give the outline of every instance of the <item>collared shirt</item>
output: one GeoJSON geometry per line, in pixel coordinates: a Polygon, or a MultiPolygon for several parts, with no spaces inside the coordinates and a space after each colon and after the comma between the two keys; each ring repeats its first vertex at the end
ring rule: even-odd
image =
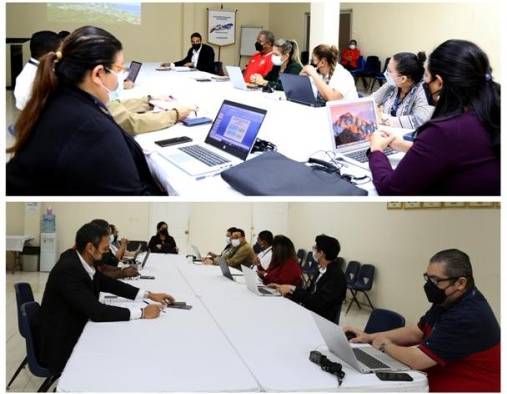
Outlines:
{"type": "Polygon", "coordinates": [[[244,79],[247,83],[251,83],[250,79],[253,74],[259,74],[265,77],[271,70],[273,68],[272,57],[273,52],[271,51],[263,55],[261,52],[256,52],[252,57],[247,65],[244,75],[244,79]]]}
{"type": "Polygon", "coordinates": [[[327,268],[327,266],[325,267],[319,267],[319,275],[316,281],[315,280],[315,284],[317,283],[326,272],[327,268]]]}
{"type": "Polygon", "coordinates": [[[16,106],[19,110],[23,110],[26,104],[31,97],[32,91],[33,82],[35,78],[39,62],[39,61],[33,58],[30,58],[29,62],[26,63],[23,69],[16,79],[16,83],[14,91],[14,95],[16,100],[16,106]]]}
{"type": "MultiPolygon", "coordinates": [[[[95,268],[89,265],[80,254],[80,253],[76,251],[77,255],[83,266],[83,267],[89,276],[92,281],[96,272],[95,268]]],[[[126,306],[126,308],[130,310],[130,320],[134,320],[142,318],[142,308],[126,306]]],[[[134,301],[138,302],[148,298],[149,292],[139,289],[139,290],[134,301]]]]}
{"type": "Polygon", "coordinates": [[[272,254],[272,248],[271,246],[266,249],[260,252],[257,256],[259,258],[260,262],[261,265],[264,270],[267,270],[271,262],[272,254]]]}
{"type": "MultiPolygon", "coordinates": [[[[329,87],[338,92],[343,96],[342,100],[353,100],[358,98],[358,95],[354,79],[351,73],[340,64],[337,63],[334,71],[332,77],[320,75],[320,76],[325,82],[329,87]]],[[[310,78],[315,97],[318,99],[323,100],[312,78],[310,78]]]]}
{"type": "Polygon", "coordinates": [[[202,44],[197,51],[194,49],[193,48],[193,52],[191,60],[192,63],[194,68],[198,67],[197,66],[198,61],[201,49],[202,49],[202,44]]]}

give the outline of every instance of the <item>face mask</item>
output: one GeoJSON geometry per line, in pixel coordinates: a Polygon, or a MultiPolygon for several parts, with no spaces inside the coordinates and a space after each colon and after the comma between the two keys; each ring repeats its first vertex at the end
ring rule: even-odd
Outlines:
{"type": "Polygon", "coordinates": [[[395,87],[397,86],[395,80],[393,79],[388,71],[385,71],[384,74],[385,79],[386,77],[386,81],[389,86],[395,87]]]}
{"type": "Polygon", "coordinates": [[[109,99],[109,103],[110,101],[119,100],[120,92],[122,91],[123,87],[123,80],[121,76],[123,75],[123,72],[119,73],[117,73],[111,70],[108,70],[112,73],[116,75],[117,81],[117,85],[115,89],[111,90],[104,85],[103,86],[106,90],[108,93],[109,99]]]}
{"type": "Polygon", "coordinates": [[[259,52],[261,52],[263,49],[263,47],[261,43],[257,42],[255,44],[255,49],[259,52]]]}
{"type": "Polygon", "coordinates": [[[423,88],[425,92],[426,97],[429,105],[436,106],[439,98],[438,92],[439,94],[440,90],[435,91],[437,92],[432,93],[428,83],[424,82],[426,83],[423,83],[423,88]],[[437,94],[437,98],[435,101],[434,96],[436,94],[437,94]]]}
{"type": "MultiPolygon", "coordinates": [[[[428,300],[430,303],[439,305],[440,304],[441,304],[446,300],[448,296],[447,296],[445,291],[447,288],[446,289],[442,289],[440,288],[430,280],[429,280],[425,283],[424,288],[424,290],[428,300]]],[[[451,286],[450,284],[448,287],[451,286]]]]}
{"type": "Polygon", "coordinates": [[[241,239],[232,239],[231,242],[232,246],[236,247],[239,246],[241,241],[239,240],[241,239]]]}
{"type": "Polygon", "coordinates": [[[192,44],[192,48],[196,51],[198,51],[201,46],[201,44],[192,44]]]}
{"type": "Polygon", "coordinates": [[[312,251],[312,256],[314,261],[317,262],[319,261],[319,256],[317,251],[312,251]]]}
{"type": "Polygon", "coordinates": [[[227,245],[231,244],[231,240],[230,237],[225,237],[225,239],[226,245],[227,245]]]}
{"type": "Polygon", "coordinates": [[[349,49],[353,50],[354,49],[356,48],[356,45],[352,44],[350,46],[349,44],[349,49]]]}
{"type": "Polygon", "coordinates": [[[112,233],[109,237],[109,243],[111,244],[113,243],[115,239],[113,238],[115,238],[113,234],[112,233]]]}
{"type": "Polygon", "coordinates": [[[166,236],[168,235],[168,231],[167,228],[163,228],[160,230],[160,234],[166,236]]]}
{"type": "Polygon", "coordinates": [[[273,65],[277,66],[281,66],[283,63],[282,57],[278,55],[272,55],[272,61],[273,65]]]}

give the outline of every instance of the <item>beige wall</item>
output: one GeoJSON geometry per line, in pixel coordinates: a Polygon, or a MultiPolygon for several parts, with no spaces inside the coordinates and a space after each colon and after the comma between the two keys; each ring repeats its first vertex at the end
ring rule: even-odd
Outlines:
{"type": "Polygon", "coordinates": [[[430,257],[439,250],[450,248],[458,248],[468,253],[473,265],[477,285],[489,300],[496,315],[500,316],[500,209],[386,210],[386,203],[349,203],[345,204],[311,203],[294,203],[289,206],[289,233],[297,247],[304,247],[308,250],[314,243],[314,236],[323,232],[339,239],[342,247],[341,255],[347,261],[354,260],[375,265],[377,270],[372,296],[374,306],[398,310],[410,321],[415,322],[428,305],[422,288],[423,284],[422,275],[425,271],[430,257]]]}

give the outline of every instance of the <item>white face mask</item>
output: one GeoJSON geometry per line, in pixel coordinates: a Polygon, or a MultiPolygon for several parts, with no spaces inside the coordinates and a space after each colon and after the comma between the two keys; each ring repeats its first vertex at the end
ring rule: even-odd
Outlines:
{"type": "Polygon", "coordinates": [[[227,244],[228,246],[231,242],[231,241],[230,237],[225,237],[226,246],[227,244]]]}
{"type": "Polygon", "coordinates": [[[385,71],[384,74],[385,79],[386,77],[386,81],[389,86],[396,87],[397,85],[394,79],[393,79],[388,71],[385,71]]]}
{"type": "Polygon", "coordinates": [[[273,54],[272,57],[272,61],[273,65],[277,66],[281,66],[283,64],[283,60],[281,56],[273,54]]]}
{"type": "Polygon", "coordinates": [[[112,70],[107,69],[109,70],[108,71],[116,75],[117,81],[117,87],[113,90],[111,90],[104,85],[103,86],[106,90],[108,93],[109,98],[109,102],[116,100],[119,100],[120,93],[123,89],[123,80],[122,76],[124,75],[124,72],[120,72],[118,73],[112,70]]]}
{"type": "Polygon", "coordinates": [[[349,49],[353,50],[354,49],[356,48],[356,45],[352,44],[350,46],[349,44],[349,49]]]}
{"type": "Polygon", "coordinates": [[[239,240],[241,239],[232,239],[231,242],[232,246],[236,247],[239,246],[241,241],[239,240]]]}
{"type": "Polygon", "coordinates": [[[313,252],[312,250],[312,256],[314,261],[317,262],[319,261],[319,257],[318,252],[314,250],[313,252]]]}
{"type": "Polygon", "coordinates": [[[109,242],[111,245],[114,241],[114,235],[112,234],[110,235],[109,236],[109,242]]]}

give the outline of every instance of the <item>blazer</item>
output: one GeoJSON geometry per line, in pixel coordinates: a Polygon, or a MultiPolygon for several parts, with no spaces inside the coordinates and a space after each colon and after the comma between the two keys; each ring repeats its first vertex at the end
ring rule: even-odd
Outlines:
{"type": "Polygon", "coordinates": [[[40,318],[40,361],[54,374],[61,373],[67,362],[88,320],[100,322],[126,321],[130,319],[130,309],[99,303],[99,292],[108,292],[129,299],[135,299],[139,289],[106,276],[99,271],[96,272],[92,281],[84,268],[75,250],[71,249],[63,253],[58,261],[49,274],[42,300],[40,318]]]}
{"type": "Polygon", "coordinates": [[[325,273],[318,280],[318,275],[314,277],[309,286],[305,289],[297,286],[292,296],[292,300],[302,305],[306,308],[314,312],[331,321],[335,321],[337,314],[341,309],[341,305],[345,298],[347,286],[346,285],[346,278],[337,261],[333,261],[328,265],[325,273]]]}
{"type": "Polygon", "coordinates": [[[176,249],[177,247],[176,243],[173,237],[168,234],[163,242],[158,235],[159,234],[152,236],[149,242],[148,246],[152,254],[153,253],[163,253],[176,254],[178,253],[176,249]],[[157,244],[161,244],[163,248],[159,249],[156,246],[157,244]]]}
{"type": "MultiPolygon", "coordinates": [[[[226,252],[223,256],[229,266],[239,269],[241,269],[243,265],[250,267],[254,264],[256,256],[252,248],[249,243],[245,242],[236,247],[233,247],[226,252]]],[[[218,264],[218,259],[219,258],[215,259],[215,264],[218,264]]]]}
{"type": "Polygon", "coordinates": [[[93,96],[76,87],[61,87],[50,97],[35,126],[26,144],[7,164],[7,195],[158,195],[165,194],[152,177],[143,152],[137,142],[117,125],[103,104],[93,96]]]}
{"type": "MultiPolygon", "coordinates": [[[[210,45],[202,44],[200,51],[196,68],[201,71],[212,73],[214,73],[214,64],[215,54],[213,49],[210,45]]],[[[193,49],[192,47],[187,51],[187,56],[183,59],[174,63],[177,66],[182,66],[187,63],[191,62],[192,57],[193,53],[193,49]]]]}

